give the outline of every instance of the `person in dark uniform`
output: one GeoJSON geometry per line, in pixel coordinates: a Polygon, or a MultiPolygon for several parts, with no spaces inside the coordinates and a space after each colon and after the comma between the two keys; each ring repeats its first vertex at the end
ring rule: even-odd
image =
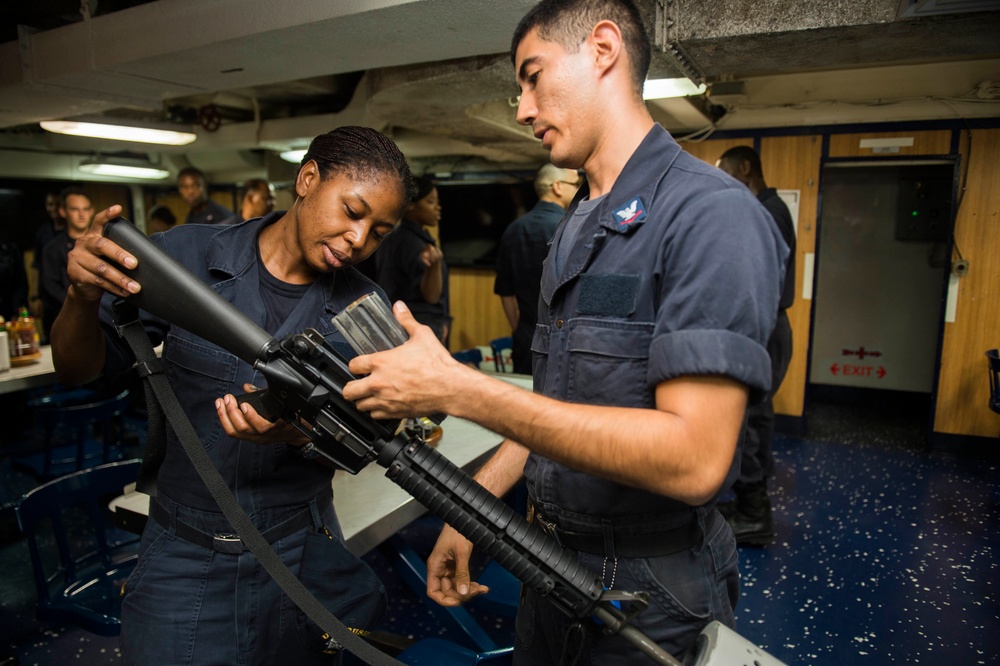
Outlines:
{"type": "Polygon", "coordinates": [[[58,193],[51,192],[46,194],[45,203],[46,221],[41,224],[37,230],[34,245],[34,252],[30,268],[35,272],[33,283],[36,293],[29,296],[29,304],[32,314],[39,318],[44,318],[43,306],[41,295],[41,285],[43,280],[42,255],[45,247],[57,234],[66,228],[66,221],[59,215],[60,197],[58,193]]]}
{"type": "Polygon", "coordinates": [[[499,295],[513,332],[512,356],[514,373],[531,374],[531,341],[537,319],[537,309],[543,262],[548,253],[549,243],[560,221],[582,183],[582,178],[575,170],[558,168],[550,163],[540,167],[533,184],[540,201],[530,211],[510,224],[502,235],[498,251],[494,292],[499,295]]]}
{"type": "Polygon", "coordinates": [[[446,341],[451,321],[449,311],[448,269],[441,251],[428,229],[438,225],[441,218],[441,208],[436,187],[431,179],[418,176],[415,180],[417,191],[414,201],[407,207],[401,224],[385,242],[379,252],[374,256],[376,281],[386,292],[391,302],[404,301],[416,319],[432,328],[440,341],[446,341]]]}
{"type": "Polygon", "coordinates": [[[173,228],[176,224],[176,218],[170,209],[163,205],[152,208],[147,217],[147,234],[150,235],[166,231],[173,228]]]}
{"type": "MultiPolygon", "coordinates": [[[[411,175],[404,157],[393,142],[372,128],[341,127],[314,139],[300,166],[294,185],[296,198],[290,209],[233,226],[182,225],[152,238],[162,248],[268,332],[279,338],[313,327],[341,352],[350,355],[351,347],[334,328],[331,318],[359,297],[380,290],[351,267],[372,253],[397,224],[412,194],[411,175]]],[[[157,476],[157,495],[151,502],[138,565],[125,584],[122,608],[122,655],[125,664],[336,664],[341,660],[321,652],[325,642],[250,553],[219,547],[214,535],[234,532],[182,449],[172,427],[167,429],[167,454],[157,476]]],[[[327,608],[349,626],[363,631],[377,621],[385,591],[371,570],[346,549],[332,503],[332,470],[298,454],[306,439],[286,422],[270,423],[233,395],[265,383],[260,372],[219,346],[152,316],[142,317],[154,345],[162,341],[166,375],[205,448],[248,516],[266,536],[282,559],[327,608]]],[[[69,274],[72,282],[65,305],[52,330],[54,364],[61,382],[73,384],[128,369],[133,361],[109,319],[112,298],[157,287],[137,284],[109,264],[113,261],[134,267],[136,260],[102,235],[104,224],[122,210],[115,205],[99,214],[93,227],[70,254],[69,274]]]]}
{"type": "MultiPolygon", "coordinates": [[[[0,240],[0,316],[7,321],[14,321],[17,317],[20,308],[27,305],[28,300],[28,283],[25,268],[24,256],[20,248],[13,242],[0,240]]],[[[0,353],[5,353],[4,349],[0,353]]]]}
{"type": "Polygon", "coordinates": [[[790,211],[775,189],[768,187],[763,175],[759,154],[750,146],[737,146],[728,150],[720,157],[717,166],[749,188],[770,214],[790,251],[785,267],[785,277],[774,331],[767,344],[772,370],[771,388],[765,400],[750,406],[748,414],[747,433],[741,455],[740,475],[733,487],[736,497],[733,501],[720,504],[720,509],[733,529],[738,544],[755,545],[766,545],[773,540],[772,508],[768,497],[767,480],[773,474],[774,462],[771,444],[774,432],[773,395],[778,391],[786,373],[792,356],[792,331],[786,311],[795,301],[795,230],[790,211]]]}
{"type": "Polygon", "coordinates": [[[244,185],[244,194],[239,212],[228,219],[223,223],[234,224],[266,215],[274,210],[276,203],[275,190],[273,185],[266,180],[258,178],[254,178],[246,181],[244,185]]]}
{"type": "MultiPolygon", "coordinates": [[[[558,167],[585,170],[586,182],[555,234],[542,277],[539,319],[533,340],[534,392],[525,391],[460,364],[397,302],[394,313],[411,338],[396,349],[354,358],[349,367],[360,379],[347,383],[342,394],[376,418],[442,413],[469,419],[508,438],[475,476],[485,488],[500,497],[525,476],[532,517],[610,588],[649,591],[652,603],[632,624],[668,652],[680,657],[713,619],[733,627],[739,580],[733,532],[715,507],[717,497],[735,481],[746,406],[763,398],[770,386],[771,368],[765,344],[773,331],[787,249],[772,221],[747,188],[684,151],[650,116],[641,96],[651,51],[639,12],[630,0],[546,0],[530,11],[516,29],[511,49],[520,95],[516,120],[531,128],[558,167]]],[[[621,637],[604,635],[596,622],[581,626],[532,590],[525,588],[516,621],[515,663],[549,666],[565,655],[579,655],[578,664],[639,664],[647,657],[621,637]]],[[[449,607],[485,591],[469,577],[470,541],[446,526],[427,561],[429,597],[449,607]]]]}
{"type": "Polygon", "coordinates": [[[68,254],[73,248],[77,239],[81,238],[89,229],[94,216],[93,206],[90,198],[82,189],[72,187],[64,189],[60,196],[59,214],[66,222],[65,229],[57,233],[54,237],[44,248],[42,253],[40,274],[42,279],[39,289],[43,305],[43,336],[48,340],[51,328],[61,309],[70,283],[67,273],[68,254]]]}
{"type": "Polygon", "coordinates": [[[248,180],[245,184],[245,192],[240,213],[243,220],[247,220],[266,215],[274,210],[276,203],[275,190],[273,185],[264,179],[256,178],[248,180]]]}
{"type": "Polygon", "coordinates": [[[178,191],[190,208],[185,224],[223,224],[232,218],[233,212],[209,198],[204,174],[198,169],[194,167],[186,167],[179,172],[177,181],[178,191]]]}

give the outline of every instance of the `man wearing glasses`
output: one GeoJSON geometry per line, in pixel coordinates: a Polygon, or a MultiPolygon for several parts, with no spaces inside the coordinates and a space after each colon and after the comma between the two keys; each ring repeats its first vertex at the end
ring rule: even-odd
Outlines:
{"type": "Polygon", "coordinates": [[[560,168],[548,162],[537,171],[533,186],[540,200],[533,209],[510,224],[502,236],[497,257],[497,270],[494,292],[501,297],[504,310],[513,331],[512,356],[515,374],[531,374],[531,342],[537,320],[537,312],[543,262],[548,253],[549,245],[557,227],[582,183],[582,177],[575,170],[560,168]]]}

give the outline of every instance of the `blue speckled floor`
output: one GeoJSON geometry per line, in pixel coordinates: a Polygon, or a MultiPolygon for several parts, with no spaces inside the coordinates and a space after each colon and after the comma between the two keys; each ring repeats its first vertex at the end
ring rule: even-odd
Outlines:
{"type": "MultiPolygon", "coordinates": [[[[839,666],[846,664],[1000,664],[1000,491],[997,464],[923,453],[920,418],[892,416],[870,406],[813,403],[806,438],[779,436],[775,439],[776,475],[771,484],[777,541],[766,549],[740,548],[743,589],[737,613],[740,632],[790,665],[839,666]]],[[[40,626],[32,617],[33,590],[28,579],[27,548],[13,533],[8,515],[0,520],[0,662],[12,654],[23,664],[117,664],[116,639],[99,638],[73,628],[40,626]]],[[[448,634],[446,629],[402,583],[391,566],[376,552],[367,557],[387,582],[392,605],[382,628],[409,638],[448,634]]],[[[407,529],[406,536],[417,551],[428,550],[437,530],[431,519],[423,519],[407,529]]],[[[476,615],[485,629],[499,644],[511,639],[513,621],[476,615]]],[[[0,481],[8,490],[26,483],[0,460],[0,481]]]]}
{"type": "Polygon", "coordinates": [[[1000,664],[1000,492],[995,465],[912,452],[778,437],[775,442],[777,469],[772,495],[777,539],[769,549],[740,549],[743,589],[737,614],[740,632],[788,664],[1000,664]]]}

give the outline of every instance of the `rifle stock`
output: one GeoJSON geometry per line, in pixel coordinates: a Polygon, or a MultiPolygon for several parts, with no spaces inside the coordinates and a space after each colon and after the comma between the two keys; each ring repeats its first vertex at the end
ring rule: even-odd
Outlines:
{"type": "Polygon", "coordinates": [[[273,338],[241,312],[218,295],[171,257],[158,248],[130,222],[120,217],[107,223],[104,230],[106,236],[138,259],[136,269],[121,269],[145,288],[128,299],[137,306],[228,350],[246,362],[254,364],[273,338]]]}

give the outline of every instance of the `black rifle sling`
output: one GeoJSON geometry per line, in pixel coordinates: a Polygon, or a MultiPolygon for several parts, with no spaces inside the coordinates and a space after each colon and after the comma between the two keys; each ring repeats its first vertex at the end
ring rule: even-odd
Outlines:
{"type": "MultiPolygon", "coordinates": [[[[156,356],[151,342],[138,318],[138,311],[133,305],[119,301],[116,305],[116,326],[136,357],[137,368],[147,388],[147,411],[162,410],[205,485],[240,538],[278,585],[307,616],[337,642],[364,662],[373,666],[402,666],[402,663],[382,652],[355,634],[318,601],[281,560],[242,509],[202,446],[194,429],[179,403],[163,371],[163,361],[156,356]]],[[[156,467],[148,470],[144,459],[142,470],[155,476],[164,451],[160,451],[156,467]]],[[[165,450],[165,429],[160,429],[164,434],[160,444],[165,450]]]]}
{"type": "Polygon", "coordinates": [[[152,498],[157,496],[156,480],[158,471],[164,460],[166,451],[166,416],[160,401],[156,397],[154,382],[149,379],[156,374],[162,376],[163,366],[162,360],[157,357],[150,341],[138,317],[138,309],[130,303],[120,299],[114,302],[115,323],[118,333],[127,343],[136,359],[135,368],[142,382],[147,415],[147,439],[136,484],[136,490],[145,493],[152,498]]]}

